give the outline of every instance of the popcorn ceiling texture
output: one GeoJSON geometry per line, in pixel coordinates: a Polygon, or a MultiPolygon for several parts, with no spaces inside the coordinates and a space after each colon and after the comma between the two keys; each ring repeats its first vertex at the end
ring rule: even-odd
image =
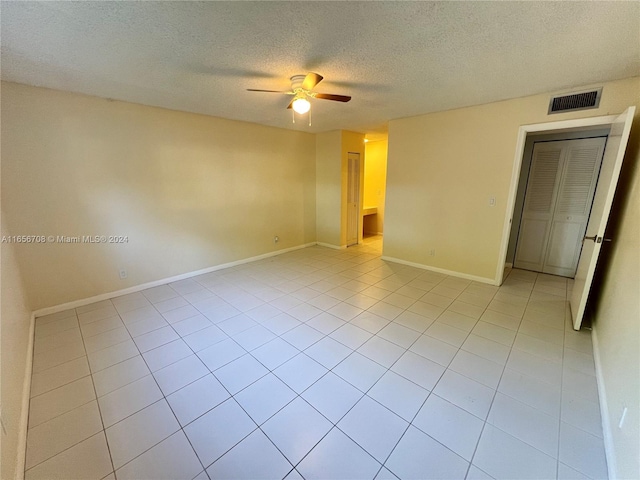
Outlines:
{"type": "Polygon", "coordinates": [[[373,133],[385,131],[387,120],[552,91],[640,75],[640,3],[636,2],[258,2],[2,2],[2,79],[16,82],[280,127],[315,132],[342,129],[373,133]],[[291,98],[274,94],[245,92],[246,88],[288,90],[290,76],[315,70],[326,78],[316,90],[353,96],[348,105],[315,100],[311,128],[304,119],[293,124],[286,106],[291,98]]]}

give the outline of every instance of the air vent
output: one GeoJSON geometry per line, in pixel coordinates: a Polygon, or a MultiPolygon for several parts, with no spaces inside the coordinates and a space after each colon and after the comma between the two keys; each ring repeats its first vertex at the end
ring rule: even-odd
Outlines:
{"type": "Polygon", "coordinates": [[[578,92],[570,94],[555,96],[551,98],[549,106],[548,114],[558,113],[572,111],[598,108],[602,92],[602,88],[592,90],[583,92],[578,92]]]}

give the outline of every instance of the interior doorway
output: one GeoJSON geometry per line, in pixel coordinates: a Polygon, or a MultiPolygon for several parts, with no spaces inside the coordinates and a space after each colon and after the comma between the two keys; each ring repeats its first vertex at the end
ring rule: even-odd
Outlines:
{"type": "Polygon", "coordinates": [[[531,135],[527,139],[510,237],[509,262],[516,268],[574,278],[596,186],[609,129],[596,130],[561,134],[531,135]]]}
{"type": "Polygon", "coordinates": [[[388,146],[388,140],[386,135],[378,135],[372,139],[367,140],[365,144],[364,174],[363,187],[362,230],[362,239],[372,241],[377,239],[381,245],[384,232],[384,223],[388,146]]]}
{"type": "Polygon", "coordinates": [[[500,285],[503,281],[517,194],[526,141],[529,135],[548,133],[584,132],[598,127],[610,129],[604,152],[591,211],[580,255],[569,302],[573,327],[576,331],[580,329],[596,266],[603,242],[607,240],[604,236],[612,205],[636,108],[630,105],[622,114],[598,117],[594,117],[522,126],[519,128],[510,189],[508,199],[499,258],[496,273],[496,284],[500,285]]]}

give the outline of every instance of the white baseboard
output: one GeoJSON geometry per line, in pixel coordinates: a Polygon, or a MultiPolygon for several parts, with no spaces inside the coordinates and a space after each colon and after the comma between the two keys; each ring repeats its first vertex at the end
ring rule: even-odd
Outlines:
{"type": "Polygon", "coordinates": [[[509,262],[506,262],[505,265],[506,268],[513,268],[513,264],[509,262]]]}
{"type": "Polygon", "coordinates": [[[595,367],[600,408],[604,444],[609,480],[617,480],[617,463],[611,428],[606,390],[602,369],[596,328],[593,326],[591,335],[592,339],[595,367]]]}
{"type": "Polygon", "coordinates": [[[31,313],[30,322],[25,369],[25,376],[23,384],[21,413],[18,436],[16,471],[15,476],[16,480],[24,480],[26,461],[27,439],[31,384],[33,365],[33,356],[35,337],[35,313],[31,313]]]}
{"type": "Polygon", "coordinates": [[[495,285],[495,279],[477,276],[459,272],[444,269],[408,261],[387,256],[382,256],[381,259],[383,260],[401,264],[423,269],[452,276],[489,284],[495,285]]]}
{"type": "Polygon", "coordinates": [[[329,248],[341,250],[339,249],[346,249],[347,247],[346,245],[342,246],[339,246],[322,242],[316,242],[317,245],[329,248]]]}
{"type": "Polygon", "coordinates": [[[91,297],[73,301],[50,307],[43,308],[35,311],[35,317],[51,314],[105,300],[127,294],[134,293],[150,288],[208,273],[259,260],[279,255],[311,246],[316,245],[316,242],[309,243],[239,260],[202,269],[178,275],[157,280],[119,290],[97,295],[91,297]]]}

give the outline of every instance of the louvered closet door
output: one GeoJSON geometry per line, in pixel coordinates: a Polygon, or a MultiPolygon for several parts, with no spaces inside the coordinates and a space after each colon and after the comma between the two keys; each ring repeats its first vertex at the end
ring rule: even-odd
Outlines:
{"type": "Polygon", "coordinates": [[[561,167],[562,146],[554,144],[558,142],[535,143],[533,153],[519,233],[514,266],[520,268],[542,272],[553,218],[553,214],[560,177],[561,167]]]}
{"type": "Polygon", "coordinates": [[[360,194],[360,155],[357,153],[349,153],[348,156],[347,208],[347,246],[357,245],[358,241],[358,235],[360,212],[360,206],[359,202],[360,194]]]}
{"type": "Polygon", "coordinates": [[[551,229],[549,241],[542,271],[551,274],[574,277],[581,250],[582,243],[592,203],[605,144],[606,138],[593,138],[563,142],[564,162],[551,229]]]}
{"type": "Polygon", "coordinates": [[[515,267],[563,276],[571,277],[575,275],[595,190],[606,138],[593,138],[573,140],[535,143],[527,187],[514,264],[515,267]]]}

